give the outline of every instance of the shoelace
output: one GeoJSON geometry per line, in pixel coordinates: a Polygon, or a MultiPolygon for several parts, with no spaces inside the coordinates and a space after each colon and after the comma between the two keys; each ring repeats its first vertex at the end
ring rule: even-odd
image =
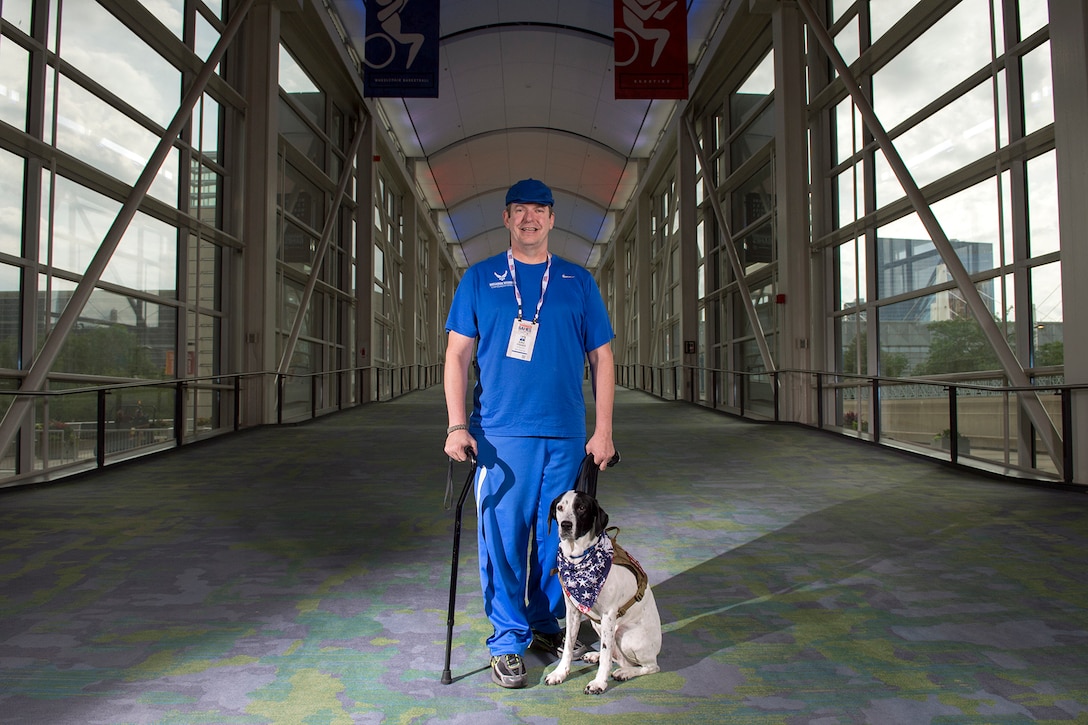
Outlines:
{"type": "Polygon", "coordinates": [[[502,660],[507,669],[513,674],[515,670],[520,668],[521,664],[521,660],[519,656],[515,654],[507,654],[502,656],[502,660]]]}

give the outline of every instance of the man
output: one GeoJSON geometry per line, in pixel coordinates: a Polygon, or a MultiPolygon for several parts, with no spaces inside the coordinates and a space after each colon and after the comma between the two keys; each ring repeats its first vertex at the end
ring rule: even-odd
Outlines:
{"type": "Polygon", "coordinates": [[[488,641],[493,681],[506,688],[524,687],[528,680],[522,656],[531,644],[556,654],[564,641],[558,620],[565,612],[561,585],[553,573],[558,547],[558,531],[546,525],[552,500],[573,487],[581,461],[588,452],[603,470],[615,451],[612,436],[614,372],[611,344],[613,333],[598,287],[586,269],[548,253],[548,235],[554,225],[553,192],[539,180],[525,179],[508,189],[503,221],[510,234],[510,249],[469,268],[455,293],[446,326],[448,334],[444,379],[448,424],[445,453],[457,461],[467,460],[466,449],[474,450],[478,464],[475,486],[481,583],[486,612],[494,630],[488,641]],[[582,382],[588,358],[595,399],[595,427],[587,443],[582,382]],[[471,418],[465,412],[468,371],[476,347],[476,377],[471,418]]]}

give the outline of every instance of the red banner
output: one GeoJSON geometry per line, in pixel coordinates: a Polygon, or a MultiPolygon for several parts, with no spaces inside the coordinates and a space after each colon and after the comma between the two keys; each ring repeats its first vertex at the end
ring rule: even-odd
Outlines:
{"type": "Polygon", "coordinates": [[[614,0],[615,98],[620,99],[688,99],[687,30],[687,14],[684,0],[614,0]]]}

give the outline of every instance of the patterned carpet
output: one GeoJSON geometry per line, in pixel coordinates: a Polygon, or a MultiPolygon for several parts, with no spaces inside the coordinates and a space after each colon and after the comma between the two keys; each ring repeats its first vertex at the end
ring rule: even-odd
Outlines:
{"type": "MultiPolygon", "coordinates": [[[[549,659],[531,653],[529,688],[505,691],[490,682],[469,497],[459,579],[451,685],[441,685],[453,514],[442,507],[447,465],[440,449],[445,418],[440,387],[300,425],[243,432],[63,483],[0,492],[0,721],[7,723],[465,723],[814,723],[1088,723],[1088,500],[1081,494],[1006,483],[811,430],[741,421],[691,406],[618,390],[615,436],[624,462],[600,476],[599,499],[621,531],[620,542],[647,568],[665,628],[660,674],[612,685],[601,697],[581,693],[593,670],[583,663],[561,687],[542,685],[549,659]]],[[[458,491],[468,468],[454,471],[458,491]]]]}

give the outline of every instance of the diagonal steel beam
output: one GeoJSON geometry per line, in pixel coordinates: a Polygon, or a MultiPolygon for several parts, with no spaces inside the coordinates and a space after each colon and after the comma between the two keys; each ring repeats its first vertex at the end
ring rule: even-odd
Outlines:
{"type": "MultiPolygon", "coordinates": [[[[242,0],[182,101],[178,109],[118,213],[67,304],[46,339],[40,352],[29,367],[20,387],[20,391],[38,391],[42,389],[68,335],[77,321],[171,149],[175,140],[190,120],[192,112],[255,0],[242,0]]],[[[0,451],[7,450],[33,402],[32,396],[16,396],[0,423],[0,451]]]]}
{"type": "MultiPolygon", "coordinates": [[[[809,0],[797,0],[797,4],[806,18],[806,22],[837,71],[867,127],[874,137],[930,237],[969,308],[999,360],[1003,370],[1014,388],[1031,388],[1030,380],[990,312],[928,203],[851,71],[838,51],[830,35],[813,9],[809,0]]],[[[1036,392],[1019,392],[1017,398],[1048,450],[1052,461],[1061,475],[1064,468],[1060,435],[1036,392]]]]}
{"type": "Polygon", "coordinates": [[[295,314],[291,330],[278,367],[278,372],[282,374],[287,372],[301,331],[302,324],[320,274],[322,261],[329,245],[331,236],[336,224],[336,218],[342,204],[346,189],[354,170],[354,160],[367,127],[366,119],[360,110],[360,118],[338,184],[333,201],[324,221],[322,233],[308,279],[295,314]]]}
{"type": "Polygon", "coordinates": [[[767,372],[775,372],[777,369],[773,360],[749,290],[745,280],[745,274],[738,255],[735,243],[719,199],[718,194],[711,181],[711,163],[700,144],[691,118],[685,114],[683,118],[693,147],[698,157],[703,173],[703,182],[709,205],[713,210],[724,239],[728,259],[738,286],[738,291],[748,318],[754,332],[757,345],[765,368],[767,372]]]}

